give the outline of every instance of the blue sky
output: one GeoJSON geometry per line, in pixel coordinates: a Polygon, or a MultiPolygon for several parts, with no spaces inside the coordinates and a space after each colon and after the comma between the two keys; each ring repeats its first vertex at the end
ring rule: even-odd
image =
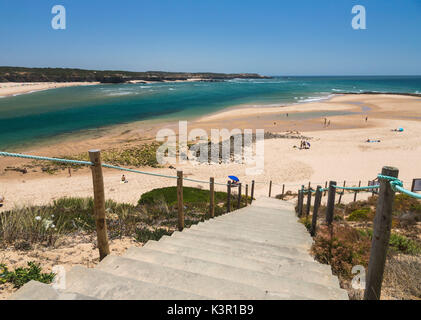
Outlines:
{"type": "Polygon", "coordinates": [[[151,70],[178,71],[253,72],[270,75],[368,75],[421,74],[421,0],[232,0],[126,0],[122,1],[76,0],[0,0],[0,65],[51,67],[78,67],[82,68],[144,71],[151,70]],[[51,26],[51,8],[58,4],[64,5],[67,12],[67,30],[53,30],[51,26]],[[351,26],[352,15],[351,9],[356,4],[365,5],[367,12],[367,30],[353,30],[351,26]]]}

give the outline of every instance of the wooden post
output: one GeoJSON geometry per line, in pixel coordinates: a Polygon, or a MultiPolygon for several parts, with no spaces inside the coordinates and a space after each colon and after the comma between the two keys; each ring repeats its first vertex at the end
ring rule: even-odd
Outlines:
{"type": "MultiPolygon", "coordinates": [[[[367,276],[366,287],[364,296],[364,300],[380,300],[384,269],[390,237],[392,220],[392,210],[394,201],[395,193],[391,187],[390,182],[384,179],[379,179],[380,187],[375,218],[373,224],[373,234],[367,276]]],[[[382,175],[398,178],[399,169],[392,167],[383,167],[382,171],[382,175]]]]}
{"type": "Polygon", "coordinates": [[[335,185],[336,187],[336,181],[330,181],[329,184],[328,197],[327,201],[326,218],[326,223],[327,221],[328,225],[332,225],[331,224],[333,220],[334,212],[335,200],[336,190],[335,185]]]}
{"type": "Polygon", "coordinates": [[[321,202],[322,194],[322,190],[321,192],[322,187],[321,186],[317,186],[314,203],[313,213],[312,222],[311,232],[310,232],[313,237],[316,235],[317,221],[318,212],[321,202]]]}
{"type": "Polygon", "coordinates": [[[282,191],[282,196],[281,194],[282,200],[284,198],[285,184],[283,184],[282,191]]]}
{"type": "Polygon", "coordinates": [[[304,201],[304,185],[303,185],[301,190],[300,191],[300,198],[299,203],[300,203],[298,215],[300,216],[298,217],[302,217],[303,213],[304,201]]]}
{"type": "Polygon", "coordinates": [[[302,205],[301,202],[301,196],[302,190],[299,189],[298,192],[297,207],[297,216],[300,217],[301,205],[302,205]]]}
{"type": "Polygon", "coordinates": [[[270,181],[269,188],[269,199],[271,197],[272,185],[272,181],[270,181]]]}
{"type": "MultiPolygon", "coordinates": [[[[324,189],[327,189],[328,183],[326,180],[324,189]]],[[[324,191],[324,196],[326,196],[326,191],[324,191]]]]}
{"type": "Polygon", "coordinates": [[[214,186],[214,177],[211,177],[210,180],[210,218],[214,218],[215,214],[215,209],[214,186]]]}
{"type": "Polygon", "coordinates": [[[231,181],[228,181],[227,184],[227,212],[228,214],[231,210],[230,205],[231,207],[231,181]]]}
{"type": "Polygon", "coordinates": [[[251,200],[250,204],[251,203],[253,202],[254,194],[254,188],[255,182],[256,181],[252,180],[251,191],[251,200]]]}
{"type": "Polygon", "coordinates": [[[243,184],[239,183],[238,188],[238,196],[237,209],[240,209],[241,203],[241,197],[242,189],[242,185],[243,184]]]}
{"type": "MultiPolygon", "coordinates": [[[[339,197],[338,204],[338,205],[342,203],[341,202],[342,196],[345,191],[344,189],[343,189],[339,197]]],[[[344,181],[343,187],[347,186],[346,185],[346,181],[344,181]]]]}
{"type": "Polygon", "coordinates": [[[183,193],[183,171],[177,171],[177,189],[178,209],[178,230],[181,231],[184,229],[184,212],[183,193]]]}
{"type": "Polygon", "coordinates": [[[311,200],[312,194],[310,188],[308,189],[307,200],[306,215],[306,217],[308,217],[310,213],[311,205],[311,200]]]}
{"type": "MultiPolygon", "coordinates": [[[[358,191],[356,190],[354,194],[354,202],[356,202],[357,196],[358,191]]],[[[361,181],[360,179],[358,187],[361,187],[361,181]]]]}
{"type": "Polygon", "coordinates": [[[246,206],[248,206],[248,184],[246,184],[245,191],[246,202],[246,206]]]}
{"type": "Polygon", "coordinates": [[[94,164],[91,168],[93,181],[94,201],[94,215],[96,224],[97,236],[97,241],[99,252],[100,260],[104,259],[108,255],[110,254],[105,213],[105,198],[103,178],[102,168],[101,161],[100,150],[89,150],[89,155],[90,161],[94,164]]]}

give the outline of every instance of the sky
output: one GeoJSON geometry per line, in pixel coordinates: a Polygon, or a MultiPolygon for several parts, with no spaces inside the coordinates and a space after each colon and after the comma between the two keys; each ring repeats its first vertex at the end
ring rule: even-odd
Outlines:
{"type": "Polygon", "coordinates": [[[0,0],[0,66],[52,67],[65,67],[91,69],[145,71],[152,70],[198,72],[222,72],[231,73],[254,72],[266,75],[421,75],[421,0],[202,0],[123,0],[119,1],[91,0],[0,0]],[[366,30],[353,30],[351,23],[354,16],[351,11],[354,5],[363,5],[366,10],[366,30]],[[51,21],[55,15],[51,12],[53,5],[63,5],[66,10],[66,30],[56,30],[52,28],[51,21]]]}

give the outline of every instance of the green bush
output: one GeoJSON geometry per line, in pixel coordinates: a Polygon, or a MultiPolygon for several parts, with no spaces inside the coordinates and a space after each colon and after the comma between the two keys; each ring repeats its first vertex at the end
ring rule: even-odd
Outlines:
{"type": "Polygon", "coordinates": [[[361,208],[363,209],[358,209],[352,212],[351,213],[347,218],[348,221],[370,221],[371,219],[370,215],[371,213],[371,209],[369,208],[361,208]]]}
{"type": "Polygon", "coordinates": [[[0,263],[0,284],[3,283],[9,282],[13,284],[15,288],[19,288],[28,282],[32,280],[48,284],[54,280],[55,274],[53,273],[42,273],[40,265],[33,262],[28,262],[28,267],[15,268],[15,271],[9,271],[6,265],[0,263]]]}
{"type": "Polygon", "coordinates": [[[421,254],[421,246],[414,241],[402,235],[392,233],[390,239],[389,245],[392,250],[406,254],[415,255],[421,254]]]}
{"type": "MultiPolygon", "coordinates": [[[[389,249],[393,251],[398,252],[405,254],[416,255],[421,254],[421,246],[416,242],[404,236],[395,233],[391,233],[389,244],[389,249]]],[[[371,240],[373,236],[373,229],[358,229],[359,234],[364,237],[368,237],[371,240]]]]}
{"type": "MultiPolygon", "coordinates": [[[[167,187],[163,188],[158,188],[143,194],[142,195],[138,203],[140,205],[151,204],[155,203],[159,201],[165,201],[168,205],[172,206],[177,204],[177,187],[167,187]]],[[[209,203],[210,195],[210,191],[191,187],[183,187],[183,203],[209,203]]],[[[227,193],[223,192],[215,192],[215,203],[226,201],[227,197],[227,193]]]]}

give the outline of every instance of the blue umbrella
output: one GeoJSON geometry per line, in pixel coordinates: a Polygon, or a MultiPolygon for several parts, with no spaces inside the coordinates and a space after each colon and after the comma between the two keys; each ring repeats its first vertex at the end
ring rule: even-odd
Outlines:
{"type": "Polygon", "coordinates": [[[239,178],[235,176],[229,176],[227,177],[234,181],[239,182],[239,178]]]}

